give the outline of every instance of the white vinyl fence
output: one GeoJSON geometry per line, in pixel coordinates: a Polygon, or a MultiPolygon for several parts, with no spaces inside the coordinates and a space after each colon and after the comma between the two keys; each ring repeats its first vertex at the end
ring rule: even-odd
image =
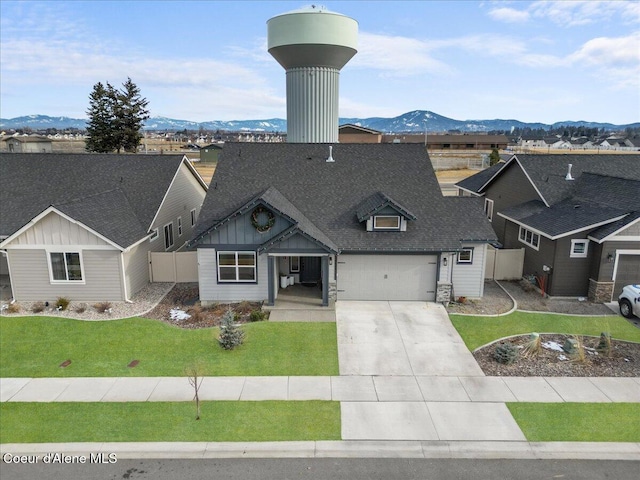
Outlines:
{"type": "Polygon", "coordinates": [[[485,275],[485,279],[504,280],[517,280],[522,279],[525,250],[524,248],[516,249],[499,249],[489,246],[487,253],[485,275]]]}
{"type": "Polygon", "coordinates": [[[150,276],[151,282],[172,282],[179,283],[198,282],[198,271],[197,252],[149,252],[149,260],[150,276]]]}

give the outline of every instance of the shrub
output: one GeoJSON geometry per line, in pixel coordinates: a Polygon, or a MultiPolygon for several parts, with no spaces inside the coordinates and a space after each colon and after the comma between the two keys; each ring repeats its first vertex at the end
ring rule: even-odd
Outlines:
{"type": "Polygon", "coordinates": [[[111,308],[111,303],[109,302],[101,302],[96,304],[95,303],[94,308],[100,313],[105,313],[110,312],[111,308]]]}
{"type": "Polygon", "coordinates": [[[589,363],[584,346],[583,339],[581,336],[574,336],[573,338],[575,341],[574,346],[575,344],[575,351],[570,354],[570,361],[574,363],[583,364],[589,363]]]}
{"type": "Polygon", "coordinates": [[[82,303],[75,308],[75,312],[80,314],[85,312],[86,310],[86,304],[82,303]]]}
{"type": "Polygon", "coordinates": [[[7,310],[8,313],[19,313],[21,309],[20,305],[17,303],[13,303],[8,305],[7,310]]]}
{"type": "Polygon", "coordinates": [[[598,352],[610,358],[612,351],[611,337],[609,332],[602,332],[600,338],[597,348],[598,352]]]}
{"type": "Polygon", "coordinates": [[[252,322],[262,321],[266,320],[267,314],[267,313],[261,310],[254,310],[250,312],[249,320],[252,322]]]}
{"type": "Polygon", "coordinates": [[[535,356],[539,356],[542,350],[541,338],[540,338],[539,334],[534,332],[530,334],[529,340],[524,349],[523,354],[526,357],[535,356]]]}
{"type": "Polygon", "coordinates": [[[33,313],[39,313],[43,312],[45,308],[45,304],[42,302],[37,302],[33,304],[31,309],[33,313]]]}
{"type": "Polygon", "coordinates": [[[235,322],[235,315],[230,309],[223,315],[218,341],[221,347],[227,350],[231,350],[236,347],[242,344],[244,340],[244,332],[235,322]]]}
{"type": "Polygon", "coordinates": [[[67,309],[70,302],[69,298],[63,297],[58,297],[55,304],[57,310],[61,310],[63,311],[67,309]]]}
{"type": "Polygon", "coordinates": [[[505,342],[499,344],[496,348],[494,354],[494,359],[499,363],[507,365],[514,363],[518,356],[518,348],[510,342],[505,342]]]}

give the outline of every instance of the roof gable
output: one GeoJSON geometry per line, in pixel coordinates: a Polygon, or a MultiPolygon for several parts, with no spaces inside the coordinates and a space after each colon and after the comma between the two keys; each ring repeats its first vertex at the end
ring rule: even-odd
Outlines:
{"type": "Polygon", "coordinates": [[[398,213],[408,219],[412,220],[416,220],[416,216],[388,196],[381,192],[376,192],[363,201],[356,209],[356,214],[360,223],[375,215],[387,207],[391,208],[398,213]]]}

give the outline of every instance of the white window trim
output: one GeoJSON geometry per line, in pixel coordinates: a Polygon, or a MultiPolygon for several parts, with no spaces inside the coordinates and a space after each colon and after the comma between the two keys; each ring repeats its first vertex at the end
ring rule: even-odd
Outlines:
{"type": "Polygon", "coordinates": [[[171,222],[163,226],[163,239],[165,248],[165,252],[172,248],[175,244],[175,240],[173,230],[173,223],[171,222]],[[169,226],[171,226],[171,238],[172,242],[168,247],[167,244],[167,237],[166,233],[169,226]]]}
{"type": "Polygon", "coordinates": [[[462,251],[457,253],[457,264],[473,264],[474,249],[469,247],[470,248],[463,248],[462,251]],[[468,260],[461,260],[460,255],[462,252],[466,252],[466,251],[470,252],[470,259],[468,260]]]}
{"type": "Polygon", "coordinates": [[[485,203],[484,210],[487,217],[491,222],[493,217],[494,201],[488,198],[485,198],[485,203]]]}
{"type": "Polygon", "coordinates": [[[373,226],[374,230],[399,230],[401,221],[400,220],[400,216],[398,215],[375,215],[374,218],[374,222],[373,226]],[[377,222],[378,218],[393,218],[397,219],[397,226],[393,227],[381,227],[377,226],[377,222]]]}
{"type": "Polygon", "coordinates": [[[570,258],[588,258],[589,241],[588,239],[572,239],[571,242],[570,258]],[[576,244],[582,244],[583,242],[585,246],[583,253],[577,253],[575,252],[575,248],[576,244]]]}
{"type": "Polygon", "coordinates": [[[194,227],[196,222],[197,217],[196,214],[196,209],[192,209],[190,212],[191,224],[192,227],[194,227]]]}
{"type": "MultiPolygon", "coordinates": [[[[86,279],[82,251],[72,247],[63,247],[59,248],[54,248],[45,250],[47,259],[47,265],[49,273],[50,284],[82,285],[86,284],[86,279]],[[53,276],[53,271],[51,261],[51,253],[77,253],[79,256],[82,280],[55,280],[53,276]]],[[[66,254],[65,256],[65,269],[66,267],[66,254]]]]}
{"type": "Polygon", "coordinates": [[[521,226],[519,227],[518,238],[519,242],[520,242],[538,251],[539,249],[541,235],[531,230],[521,226]],[[529,232],[532,234],[532,242],[527,242],[526,239],[526,232],[525,235],[525,239],[521,238],[522,231],[529,232]],[[536,246],[533,242],[534,234],[538,239],[537,244],[536,246]]]}
{"type": "Polygon", "coordinates": [[[178,235],[180,238],[183,234],[182,221],[182,217],[180,216],[178,216],[177,221],[178,235]]]}
{"type": "Polygon", "coordinates": [[[289,259],[289,272],[292,273],[300,273],[300,257],[298,256],[291,256],[289,259]],[[294,269],[292,264],[293,258],[297,258],[298,260],[298,264],[297,269],[294,269]]]}
{"type": "Polygon", "coordinates": [[[150,242],[152,242],[158,239],[159,235],[159,230],[160,229],[156,228],[151,232],[149,239],[150,242]]]}
{"type": "MultiPolygon", "coordinates": [[[[217,251],[216,254],[217,267],[218,283],[257,283],[257,256],[255,251],[217,251]],[[220,272],[220,258],[219,258],[221,254],[235,254],[235,279],[233,280],[225,280],[221,279],[220,272]],[[254,261],[253,267],[254,275],[254,279],[248,280],[243,280],[239,279],[239,272],[238,255],[240,254],[249,254],[253,255],[254,261]]],[[[229,268],[234,266],[234,265],[224,265],[223,267],[229,268]]],[[[248,265],[242,265],[243,268],[248,268],[248,265]]]]}

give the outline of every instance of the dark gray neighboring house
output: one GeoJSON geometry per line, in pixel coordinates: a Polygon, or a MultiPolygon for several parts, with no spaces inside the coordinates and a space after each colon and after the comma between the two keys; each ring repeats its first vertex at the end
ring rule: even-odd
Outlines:
{"type": "Polygon", "coordinates": [[[535,276],[550,296],[587,296],[593,301],[608,302],[616,299],[625,284],[640,283],[640,154],[559,155],[518,155],[514,156],[490,176],[483,172],[458,183],[458,188],[469,194],[484,197],[485,210],[501,243],[507,248],[526,247],[524,274],[535,276]]]}
{"type": "Polygon", "coordinates": [[[0,154],[0,244],[9,274],[14,299],[18,301],[53,301],[62,295],[73,301],[126,301],[149,282],[148,251],[177,251],[190,237],[206,192],[206,186],[189,161],[181,155],[46,154],[0,154]]]}
{"type": "Polygon", "coordinates": [[[450,298],[452,286],[455,296],[482,297],[483,291],[486,247],[497,238],[482,211],[482,201],[474,198],[443,197],[427,154],[422,145],[400,144],[277,144],[227,143],[222,153],[203,206],[190,247],[198,250],[200,298],[203,303],[248,300],[266,301],[273,304],[280,290],[292,282],[318,286],[318,304],[327,305],[333,300],[390,300],[445,301],[450,298]]]}

